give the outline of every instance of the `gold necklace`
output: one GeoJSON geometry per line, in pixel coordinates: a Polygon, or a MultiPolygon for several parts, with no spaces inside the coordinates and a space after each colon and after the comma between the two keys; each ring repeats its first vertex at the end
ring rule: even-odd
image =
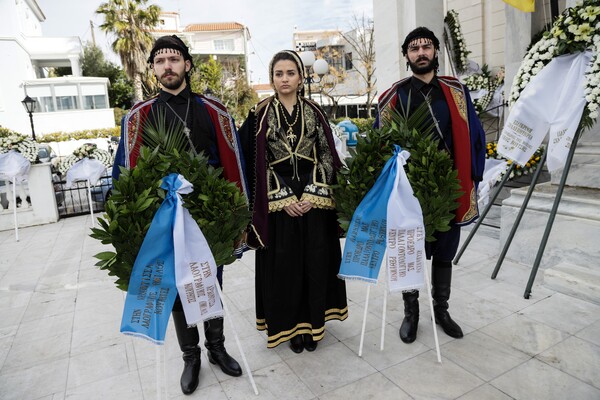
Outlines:
{"type": "Polygon", "coordinates": [[[297,123],[300,113],[300,109],[297,110],[296,115],[294,121],[290,124],[287,119],[286,117],[284,108],[281,102],[279,104],[282,112],[281,112],[284,121],[288,127],[286,131],[286,137],[292,144],[296,141],[297,137],[293,130],[293,126],[297,123]]]}

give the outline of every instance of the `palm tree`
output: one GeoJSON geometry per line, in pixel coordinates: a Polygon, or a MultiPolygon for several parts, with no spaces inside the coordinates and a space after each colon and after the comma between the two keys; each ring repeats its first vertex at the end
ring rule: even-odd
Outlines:
{"type": "Polygon", "coordinates": [[[144,7],[148,0],[109,0],[99,6],[95,13],[104,14],[104,23],[99,26],[104,32],[114,34],[117,38],[112,44],[112,48],[119,56],[124,69],[127,75],[134,83],[134,103],[143,99],[142,81],[147,68],[147,57],[153,43],[153,39],[149,32],[159,23],[160,6],[152,5],[144,7]]]}

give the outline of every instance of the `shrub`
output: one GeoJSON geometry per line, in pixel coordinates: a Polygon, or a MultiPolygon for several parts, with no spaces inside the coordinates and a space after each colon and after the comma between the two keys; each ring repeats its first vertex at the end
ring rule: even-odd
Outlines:
{"type": "Polygon", "coordinates": [[[340,117],[342,118],[337,118],[331,121],[336,125],[340,122],[348,119],[357,126],[358,129],[360,133],[366,132],[367,131],[373,127],[374,119],[375,118],[354,118],[340,117]]]}
{"type": "Polygon", "coordinates": [[[36,140],[40,143],[59,142],[63,141],[83,139],[105,138],[109,138],[113,136],[120,136],[120,127],[117,126],[112,128],[106,128],[96,129],[77,131],[67,133],[62,131],[53,133],[45,134],[36,140]]]}

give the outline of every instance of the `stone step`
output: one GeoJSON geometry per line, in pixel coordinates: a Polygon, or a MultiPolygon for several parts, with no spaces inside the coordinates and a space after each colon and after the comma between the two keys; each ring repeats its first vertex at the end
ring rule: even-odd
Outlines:
{"type": "MultiPolygon", "coordinates": [[[[510,197],[511,191],[516,188],[528,187],[531,183],[532,175],[527,175],[507,181],[494,202],[494,204],[486,216],[481,225],[486,225],[491,227],[500,228],[501,224],[501,209],[503,200],[510,197]]],[[[539,184],[547,182],[550,180],[550,174],[546,171],[542,171],[539,180],[539,184]]],[[[483,212],[484,208],[480,208],[480,212],[483,212]]],[[[497,190],[497,185],[493,190],[497,190]]]]}
{"type": "MultiPolygon", "coordinates": [[[[567,187],[564,190],[540,265],[542,269],[553,267],[563,262],[567,262],[591,269],[597,268],[600,257],[600,246],[598,246],[598,237],[600,237],[600,190],[594,189],[567,187]]],[[[549,183],[544,183],[536,187],[507,255],[509,259],[526,264],[532,265],[538,251],[541,239],[546,228],[549,217],[549,213],[553,206],[556,196],[557,186],[549,183]]],[[[500,245],[503,246],[514,223],[528,189],[524,187],[512,190],[511,196],[503,201],[501,212],[501,236],[500,245]]]]}
{"type": "Polygon", "coordinates": [[[587,268],[563,262],[545,270],[543,279],[544,285],[561,293],[567,294],[575,297],[588,300],[600,304],[600,274],[587,268]]]}
{"type": "MultiPolygon", "coordinates": [[[[582,142],[578,145],[574,155],[567,179],[566,185],[600,189],[600,164],[600,143],[593,142],[589,143],[582,142]]],[[[551,183],[555,184],[559,184],[562,176],[562,169],[552,173],[551,183]]]]}

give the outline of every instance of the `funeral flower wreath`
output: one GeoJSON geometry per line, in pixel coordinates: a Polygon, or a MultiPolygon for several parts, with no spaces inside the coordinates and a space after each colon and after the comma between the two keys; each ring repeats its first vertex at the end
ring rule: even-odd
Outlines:
{"type": "Polygon", "coordinates": [[[34,163],[37,159],[38,150],[37,143],[33,140],[27,137],[15,133],[11,133],[4,137],[0,137],[0,154],[5,153],[11,150],[14,150],[18,152],[26,159],[32,163],[34,163]]]}
{"type": "Polygon", "coordinates": [[[600,45],[600,0],[586,0],[573,7],[566,9],[557,19],[550,30],[544,33],[543,37],[527,52],[513,82],[509,101],[512,105],[519,97],[522,91],[535,75],[556,56],[588,50],[592,50],[593,54],[590,68],[586,75],[585,84],[585,98],[587,103],[583,113],[581,126],[590,127],[598,117],[600,104],[600,59],[599,55],[600,45]]]}
{"type": "Polygon", "coordinates": [[[60,173],[64,175],[75,163],[84,158],[96,159],[104,164],[107,168],[111,166],[113,162],[113,159],[110,153],[102,149],[98,149],[96,145],[87,143],[79,147],[80,148],[75,149],[73,153],[60,162],[58,168],[60,173]]]}
{"type": "Polygon", "coordinates": [[[446,40],[450,44],[453,51],[452,58],[459,74],[466,71],[468,66],[468,54],[470,53],[467,48],[460,24],[458,13],[454,10],[449,10],[444,20],[447,29],[444,30],[444,36],[446,40]],[[450,33],[450,37],[448,37],[448,32],[450,33]]]}
{"type": "MultiPolygon", "coordinates": [[[[540,146],[535,152],[530,159],[525,165],[521,166],[517,163],[515,163],[515,167],[511,173],[508,179],[512,179],[516,178],[533,173],[537,168],[539,164],[544,153],[544,147],[540,146]]],[[[512,163],[512,161],[505,158],[498,154],[497,149],[497,141],[487,143],[486,148],[486,158],[491,159],[495,159],[506,160],[508,164],[507,171],[512,163]]],[[[506,171],[499,175],[497,180],[500,181],[502,180],[506,171]]]]}
{"type": "Polygon", "coordinates": [[[500,69],[494,77],[489,70],[487,65],[484,64],[481,69],[481,73],[474,74],[470,75],[464,79],[464,83],[470,91],[486,90],[487,91],[485,95],[473,101],[474,106],[478,114],[484,113],[492,100],[496,90],[504,84],[504,68],[500,69]]]}

